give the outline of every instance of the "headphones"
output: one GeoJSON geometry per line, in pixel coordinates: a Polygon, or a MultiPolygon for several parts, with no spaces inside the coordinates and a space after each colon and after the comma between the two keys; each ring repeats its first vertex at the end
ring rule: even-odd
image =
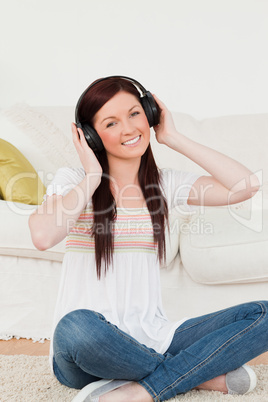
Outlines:
{"type": "Polygon", "coordinates": [[[78,101],[75,110],[75,120],[77,128],[82,129],[87,143],[92,150],[96,153],[102,151],[104,147],[101,139],[97,132],[93,127],[88,124],[81,124],[79,120],[79,107],[82,100],[86,93],[94,86],[98,83],[102,81],[106,80],[110,78],[121,78],[129,81],[141,92],[140,97],[140,101],[143,108],[148,121],[150,127],[154,126],[159,124],[159,110],[155,101],[151,93],[144,88],[139,82],[131,78],[124,76],[109,76],[100,79],[96,81],[92,84],[83,92],[78,101]]]}

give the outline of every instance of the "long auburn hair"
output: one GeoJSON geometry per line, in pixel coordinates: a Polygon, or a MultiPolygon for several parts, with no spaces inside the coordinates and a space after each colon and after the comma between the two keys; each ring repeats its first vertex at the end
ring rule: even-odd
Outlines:
{"type": "MultiPolygon", "coordinates": [[[[102,262],[104,262],[104,273],[106,273],[109,265],[112,261],[114,245],[114,238],[112,228],[117,216],[117,212],[115,200],[111,190],[111,181],[109,175],[109,166],[106,152],[105,149],[98,153],[98,158],[103,170],[102,177],[100,184],[95,191],[92,197],[94,219],[91,231],[95,241],[95,255],[97,275],[100,280],[102,272],[102,262]]],[[[165,224],[168,219],[168,209],[166,200],[160,189],[160,174],[153,156],[150,143],[142,157],[138,173],[138,180],[152,220],[154,242],[158,245],[158,258],[160,262],[164,261],[166,253],[165,234],[165,224]]],[[[140,94],[136,87],[128,80],[118,77],[111,77],[93,84],[85,94],[79,106],[78,114],[79,120],[82,125],[86,123],[93,127],[93,120],[95,115],[102,106],[120,91],[128,92],[136,97],[140,103],[140,94]]]]}

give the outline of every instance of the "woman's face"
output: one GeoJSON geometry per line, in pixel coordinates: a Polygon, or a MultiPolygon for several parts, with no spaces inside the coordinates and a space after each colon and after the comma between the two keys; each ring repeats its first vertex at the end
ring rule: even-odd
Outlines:
{"type": "Polygon", "coordinates": [[[125,159],[141,157],[145,152],[149,144],[150,138],[150,129],[148,121],[144,111],[138,99],[133,95],[124,91],[120,91],[106,103],[99,110],[94,117],[93,125],[100,137],[106,150],[108,159],[115,158],[125,159]]]}

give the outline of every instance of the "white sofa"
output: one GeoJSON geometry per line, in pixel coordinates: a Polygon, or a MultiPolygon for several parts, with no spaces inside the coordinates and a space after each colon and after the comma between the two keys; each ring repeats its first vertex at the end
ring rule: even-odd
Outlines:
{"type": "MultiPolygon", "coordinates": [[[[187,114],[173,113],[178,130],[193,139],[227,154],[245,164],[258,175],[263,184],[258,194],[251,200],[229,207],[217,207],[198,208],[191,214],[181,210],[172,210],[170,216],[171,232],[166,265],[161,271],[164,304],[168,315],[172,319],[187,316],[194,316],[235,304],[256,299],[268,299],[268,216],[267,199],[268,159],[266,155],[268,147],[268,114],[220,117],[198,121],[187,114]]],[[[61,263],[64,251],[64,241],[47,251],[37,251],[32,244],[28,224],[28,216],[37,206],[0,200],[1,222],[0,251],[0,340],[15,337],[31,338],[37,340],[49,338],[61,269],[61,263]]],[[[60,107],[32,108],[26,104],[18,104],[0,113],[0,137],[16,146],[35,168],[43,182],[47,185],[58,168],[64,166],[80,166],[71,138],[70,122],[73,121],[74,107],[60,107]]],[[[203,173],[202,169],[187,159],[164,146],[158,145],[152,133],[152,146],[159,166],[203,173]]]]}

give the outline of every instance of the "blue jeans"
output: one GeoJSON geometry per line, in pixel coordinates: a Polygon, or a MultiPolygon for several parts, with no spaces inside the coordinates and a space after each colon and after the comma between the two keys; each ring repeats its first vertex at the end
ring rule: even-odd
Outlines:
{"type": "Polygon", "coordinates": [[[160,354],[140,343],[110,323],[99,313],[88,310],[76,310],[63,317],[57,326],[54,335],[54,353],[53,362],[54,372],[59,381],[66,386],[79,389],[92,382],[102,378],[109,379],[124,379],[139,382],[149,393],[155,401],[163,401],[171,398],[180,393],[184,393],[209,380],[239,367],[260,354],[268,351],[268,318],[267,314],[268,304],[267,300],[242,304],[200,317],[187,320],[176,331],[170,346],[165,354],[160,354]]]}

